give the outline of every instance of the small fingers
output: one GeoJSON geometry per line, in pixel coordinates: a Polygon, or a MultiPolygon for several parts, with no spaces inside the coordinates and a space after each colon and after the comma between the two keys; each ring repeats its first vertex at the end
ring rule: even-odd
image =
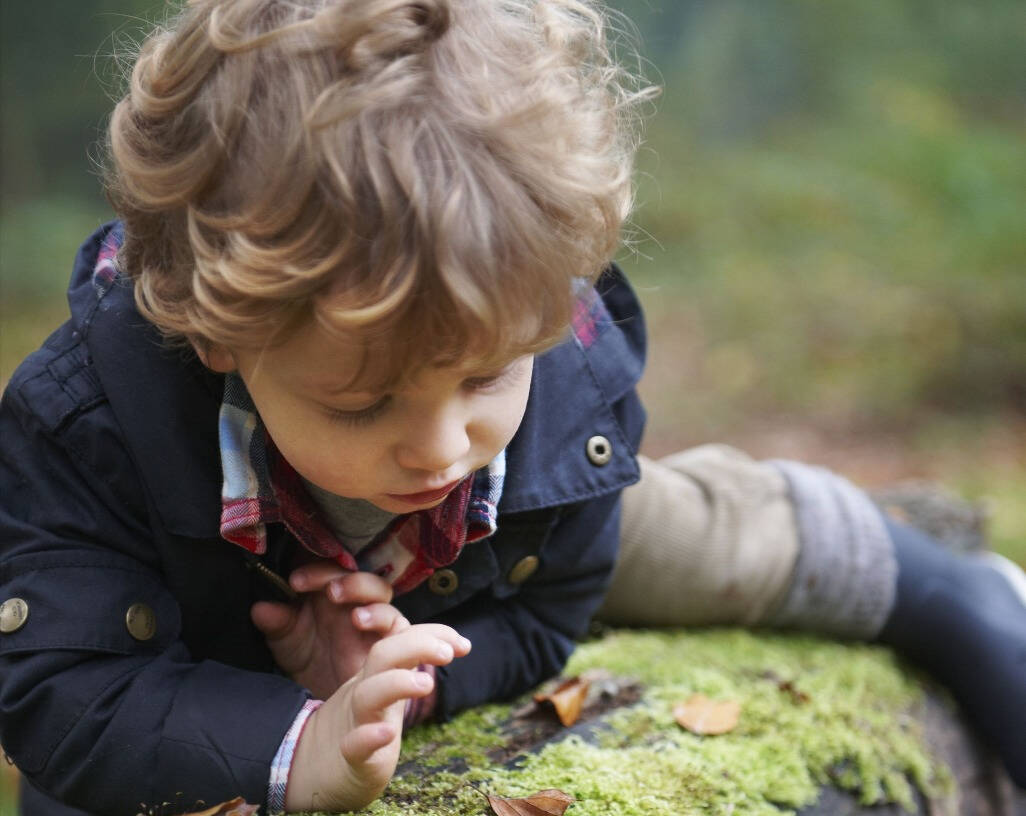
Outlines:
{"type": "Polygon", "coordinates": [[[297,592],[308,593],[326,590],[329,598],[336,603],[363,604],[390,602],[393,596],[392,586],[382,578],[369,572],[349,572],[330,559],[322,559],[299,567],[290,574],[289,579],[290,586],[297,592]]]}
{"type": "Polygon", "coordinates": [[[340,748],[343,758],[351,765],[359,765],[370,759],[374,752],[387,745],[396,738],[398,731],[396,726],[388,722],[376,721],[359,726],[348,732],[342,737],[340,748]]]}
{"type": "Polygon", "coordinates": [[[395,634],[409,627],[409,622],[398,609],[387,603],[376,603],[355,608],[352,613],[352,618],[354,626],[361,631],[385,636],[395,634]]]}
{"type": "Polygon", "coordinates": [[[393,596],[393,589],[391,585],[379,576],[369,572],[352,572],[331,581],[328,591],[330,598],[337,603],[358,604],[389,603],[393,596]]]}
{"type": "Polygon", "coordinates": [[[289,585],[297,592],[315,592],[324,589],[331,581],[342,578],[349,573],[336,562],[328,559],[323,559],[299,566],[289,574],[289,585]]]}
{"type": "Polygon", "coordinates": [[[367,676],[395,668],[413,668],[422,663],[437,665],[446,665],[456,657],[460,657],[468,653],[471,647],[470,641],[460,635],[450,627],[440,624],[420,624],[409,627],[395,635],[383,638],[371,647],[363,671],[367,676]]]}
{"type": "Polygon", "coordinates": [[[385,709],[394,704],[412,698],[418,698],[430,694],[434,687],[434,681],[430,674],[421,671],[402,669],[392,669],[365,678],[356,685],[353,691],[353,715],[357,722],[364,723],[380,719],[385,709]]]}

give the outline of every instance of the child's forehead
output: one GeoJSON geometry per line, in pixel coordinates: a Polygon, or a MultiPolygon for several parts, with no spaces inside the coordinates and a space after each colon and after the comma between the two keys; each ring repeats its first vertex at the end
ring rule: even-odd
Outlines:
{"type": "Polygon", "coordinates": [[[526,354],[522,348],[497,348],[481,354],[464,348],[457,356],[451,353],[440,355],[429,337],[414,347],[393,337],[364,338],[355,333],[335,332],[313,321],[301,328],[284,343],[266,355],[264,365],[275,367],[280,378],[290,386],[328,396],[358,393],[376,393],[389,389],[406,387],[431,376],[456,376],[469,378],[494,375],[526,354]]]}

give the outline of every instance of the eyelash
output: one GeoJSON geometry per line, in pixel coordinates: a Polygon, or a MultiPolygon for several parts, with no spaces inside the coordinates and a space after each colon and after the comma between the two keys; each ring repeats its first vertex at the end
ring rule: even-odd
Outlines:
{"type": "MultiPolygon", "coordinates": [[[[365,426],[375,421],[386,409],[391,401],[390,395],[386,395],[373,404],[365,408],[354,411],[348,411],[336,409],[328,409],[328,413],[331,420],[351,427],[365,426]]],[[[507,380],[515,369],[515,366],[509,366],[498,374],[486,377],[470,378],[464,381],[464,386],[474,391],[487,391],[498,386],[507,380]]]]}
{"type": "Polygon", "coordinates": [[[509,366],[497,374],[486,377],[470,378],[464,381],[464,385],[474,391],[485,391],[491,388],[496,387],[505,382],[510,376],[514,370],[514,366],[509,366]]]}
{"type": "Polygon", "coordinates": [[[386,395],[370,406],[356,411],[347,411],[335,409],[329,409],[328,413],[332,421],[354,427],[370,424],[382,414],[392,398],[386,395]]]}

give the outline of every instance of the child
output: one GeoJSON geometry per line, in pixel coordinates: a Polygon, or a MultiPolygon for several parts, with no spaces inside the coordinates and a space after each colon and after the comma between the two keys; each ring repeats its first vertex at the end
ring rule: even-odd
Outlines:
{"type": "Polygon", "coordinates": [[[141,803],[174,811],[239,795],[272,808],[348,810],[373,800],[394,771],[404,713],[410,721],[517,693],[558,672],[600,599],[615,556],[619,489],[636,479],[642,412],[634,392],[645,342],[637,304],[625,280],[611,271],[598,293],[591,287],[616,246],[630,197],[633,95],[606,51],[602,16],[586,2],[197,0],[141,47],[127,94],[111,116],[109,190],[120,220],[86,241],[68,289],[72,318],[13,375],[3,402],[3,512],[0,742],[27,779],[25,809],[53,809],[52,799],[95,813],[135,813],[141,803]],[[363,629],[332,625],[330,610],[310,600],[302,611],[331,649],[270,649],[259,627],[273,631],[293,570],[320,557],[362,571],[339,588],[371,618],[363,629]],[[585,458],[585,442],[599,435],[616,446],[601,467],[585,458]],[[394,586],[403,616],[386,603],[394,586]]]}
{"type": "MultiPolygon", "coordinates": [[[[828,609],[837,628],[911,648],[930,630],[970,645],[994,667],[979,684],[944,675],[986,729],[992,714],[1023,717],[1023,610],[997,572],[982,566],[949,621],[957,561],[888,528],[850,485],[810,469],[747,462],[638,464],[643,413],[634,391],[646,343],[639,307],[622,274],[607,265],[629,206],[634,110],[644,97],[609,57],[602,14],[590,2],[467,0],[193,0],[173,25],[146,41],[110,127],[110,193],[121,221],[100,229],[80,250],[69,290],[72,317],[15,373],[1,407],[0,742],[24,774],[24,811],[126,813],[170,802],[172,811],[240,796],[273,809],[357,809],[375,798],[393,774],[403,725],[520,693],[559,670],[607,589],[620,537],[622,492],[645,472],[644,482],[624,504],[625,556],[606,606],[610,616],[639,620],[652,609],[632,567],[660,550],[641,525],[660,513],[670,523],[672,580],[697,572],[683,543],[692,534],[739,547],[725,572],[758,576],[739,551],[771,528],[770,581],[736,582],[750,622],[809,625],[828,609]]],[[[1009,741],[998,744],[1020,782],[1026,762],[1009,741]]],[[[687,623],[690,611],[677,607],[666,622],[687,623]]]]}

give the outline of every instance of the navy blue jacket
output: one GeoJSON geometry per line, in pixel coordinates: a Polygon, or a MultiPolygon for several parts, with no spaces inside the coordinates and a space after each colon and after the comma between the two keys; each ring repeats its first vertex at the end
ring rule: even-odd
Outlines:
{"type": "MultiPolygon", "coordinates": [[[[118,283],[100,297],[91,284],[92,269],[107,226],[92,236],[78,253],[68,294],[72,316],[12,375],[0,408],[0,601],[20,597],[29,610],[23,627],[0,635],[0,744],[36,787],[67,803],[97,813],[135,814],[141,805],[215,803],[237,795],[264,802],[271,759],[308,693],[277,670],[261,635],[250,622],[249,609],[257,599],[278,599],[273,585],[247,562],[248,553],[219,537],[221,475],[217,425],[223,381],[186,352],[168,349],[135,309],[129,283],[118,283]],[[137,641],[126,628],[126,611],[139,602],[155,610],[156,635],[137,641]]],[[[642,370],[645,340],[639,305],[621,273],[612,266],[597,285],[612,319],[602,321],[590,347],[569,341],[537,358],[526,416],[507,452],[507,474],[496,535],[466,547],[454,566],[459,586],[449,595],[436,594],[426,583],[395,601],[411,621],[445,621],[472,640],[473,652],[439,672],[440,715],[520,693],[559,671],[598,604],[618,548],[619,491],[639,477],[635,457],[645,418],[634,388],[642,370]],[[592,464],[585,451],[588,439],[599,434],[609,439],[614,457],[605,465],[592,464]],[[537,571],[520,585],[509,581],[510,570],[529,554],[541,560],[537,571]]],[[[285,575],[296,543],[280,525],[270,525],[266,566],[285,575]]]]}

